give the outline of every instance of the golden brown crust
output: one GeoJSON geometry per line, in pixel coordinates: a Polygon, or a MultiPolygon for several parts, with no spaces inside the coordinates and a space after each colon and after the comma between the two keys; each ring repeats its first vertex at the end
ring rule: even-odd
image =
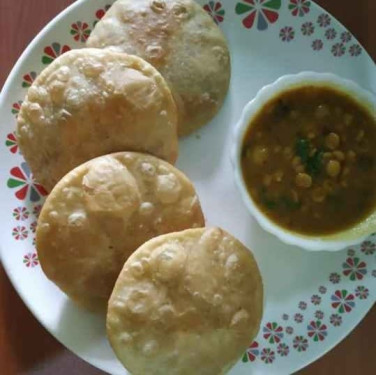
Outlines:
{"type": "Polygon", "coordinates": [[[195,373],[206,375],[218,375],[227,372],[241,355],[258,332],[262,314],[263,296],[263,286],[258,266],[250,251],[231,235],[219,228],[198,228],[164,235],[151,239],[135,251],[125,264],[119,276],[109,302],[107,317],[107,331],[110,342],[119,359],[133,375],[160,375],[164,374],[183,375],[195,373]]]}
{"type": "Polygon", "coordinates": [[[168,163],[149,155],[130,152],[124,152],[96,158],[76,168],[59,181],[48,197],[42,209],[38,222],[36,237],[37,250],[42,269],[49,278],[78,303],[92,309],[105,308],[117,277],[126,259],[144,242],[157,235],[204,225],[204,220],[198,198],[191,183],[185,175],[168,163]]]}
{"type": "Polygon", "coordinates": [[[220,108],[227,93],[230,76],[230,58],[226,41],[220,30],[197,2],[190,0],[117,0],[102,19],[97,24],[87,42],[88,47],[104,48],[108,47],[140,56],[153,65],[159,70],[169,84],[178,107],[179,115],[179,135],[186,135],[211,120],[220,108]]]}
{"type": "Polygon", "coordinates": [[[170,91],[163,77],[148,63],[137,57],[107,50],[93,49],[72,50],[59,57],[39,75],[30,88],[20,111],[17,130],[19,145],[37,181],[49,190],[70,170],[82,163],[95,157],[117,151],[140,151],[149,153],[174,163],[177,157],[177,110],[170,91]]]}

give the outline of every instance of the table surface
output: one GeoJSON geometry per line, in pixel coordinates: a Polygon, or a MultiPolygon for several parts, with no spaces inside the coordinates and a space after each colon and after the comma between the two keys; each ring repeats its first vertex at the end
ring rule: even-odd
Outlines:
{"type": "MultiPolygon", "coordinates": [[[[103,373],[78,358],[54,339],[36,320],[27,309],[11,285],[3,269],[0,264],[0,373],[8,375],[18,374],[33,375],[53,374],[88,375],[98,375],[103,373]]],[[[21,53],[31,40],[49,20],[74,1],[71,0],[0,0],[0,47],[1,55],[0,78],[0,88],[4,83],[6,78],[21,53]],[[18,31],[22,28],[22,33],[18,31]]],[[[299,373],[307,375],[320,373],[325,374],[369,374],[376,370],[374,346],[369,344],[369,334],[375,330],[376,324],[376,309],[375,306],[358,327],[338,346],[322,358],[304,369],[299,373]]],[[[355,0],[318,0],[317,2],[343,23],[357,38],[375,60],[376,56],[376,23],[374,19],[376,12],[376,0],[356,0],[356,13],[354,10],[355,0]]]]}

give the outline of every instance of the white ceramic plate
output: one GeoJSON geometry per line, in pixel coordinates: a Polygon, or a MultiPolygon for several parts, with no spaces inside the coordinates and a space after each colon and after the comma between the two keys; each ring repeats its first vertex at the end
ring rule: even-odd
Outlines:
{"type": "MultiPolygon", "coordinates": [[[[309,0],[221,0],[223,2],[200,0],[228,37],[232,59],[232,78],[230,91],[225,104],[219,115],[208,125],[181,142],[178,166],[194,181],[209,223],[221,226],[235,235],[254,251],[264,278],[266,299],[265,312],[259,335],[230,374],[292,373],[312,362],[336,345],[357,325],[374,303],[376,287],[376,236],[371,237],[359,246],[336,253],[312,253],[283,244],[260,228],[247,211],[235,186],[229,157],[231,133],[244,105],[254,96],[261,87],[272,82],[282,75],[306,70],[332,72],[355,81],[368,90],[376,92],[376,69],[371,59],[350,33],[332,17],[309,0]]],[[[35,252],[34,235],[36,219],[45,195],[43,189],[34,183],[19,151],[14,136],[15,118],[27,88],[39,72],[57,56],[70,48],[81,48],[95,21],[102,16],[111,0],[79,0],[48,24],[30,45],[17,63],[5,85],[0,102],[0,157],[1,255],[3,264],[15,288],[36,317],[55,337],[79,356],[95,366],[113,374],[127,373],[115,358],[106,340],[103,319],[76,307],[43,275],[35,252]]]]}

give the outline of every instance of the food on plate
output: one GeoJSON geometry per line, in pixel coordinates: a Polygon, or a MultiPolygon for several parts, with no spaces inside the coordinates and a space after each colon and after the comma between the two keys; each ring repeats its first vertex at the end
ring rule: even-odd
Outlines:
{"type": "Polygon", "coordinates": [[[234,237],[220,228],[198,228],[159,236],[147,242],[135,251],[125,264],[116,283],[108,305],[107,322],[107,333],[111,344],[118,358],[133,375],[149,374],[158,375],[171,374],[182,375],[195,373],[216,375],[226,373],[239,358],[258,332],[263,310],[263,288],[261,276],[256,262],[251,252],[234,237]]]}
{"type": "Polygon", "coordinates": [[[324,235],[346,230],[364,219],[376,208],[376,116],[347,94],[328,86],[307,85],[290,89],[274,97],[257,113],[250,123],[243,140],[241,163],[243,177],[249,193],[259,209],[277,224],[289,230],[309,235],[324,235]]]}
{"type": "Polygon", "coordinates": [[[96,25],[87,42],[87,46],[100,48],[109,47],[142,57],[158,69],[169,84],[178,108],[179,118],[178,130],[180,135],[186,135],[210,121],[221,107],[228,89],[230,77],[230,58],[227,43],[221,31],[210,17],[197,3],[191,0],[117,0],[107,12],[105,16],[96,25]]]}
{"type": "Polygon", "coordinates": [[[37,251],[40,263],[44,272],[56,285],[76,302],[93,310],[99,310],[105,308],[117,277],[126,260],[138,247],[151,238],[161,234],[192,228],[204,226],[204,220],[199,201],[192,184],[184,174],[168,163],[150,155],[130,152],[123,152],[99,157],[79,166],[63,177],[53,189],[43,206],[37,225],[36,240],[37,251]]]}
{"type": "Polygon", "coordinates": [[[73,168],[97,156],[119,151],[140,151],[152,154],[174,164],[178,153],[177,131],[177,110],[170,91],[163,77],[148,63],[138,57],[107,50],[93,49],[71,50],[56,59],[39,75],[29,89],[18,116],[17,132],[20,148],[36,180],[50,191],[60,178],[73,168]]]}

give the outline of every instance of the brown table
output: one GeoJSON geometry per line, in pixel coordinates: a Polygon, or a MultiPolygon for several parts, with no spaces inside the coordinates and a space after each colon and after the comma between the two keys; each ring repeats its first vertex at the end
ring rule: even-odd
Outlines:
{"type": "MultiPolygon", "coordinates": [[[[46,374],[63,375],[98,375],[104,373],[87,364],[62,346],[40,325],[27,309],[11,285],[2,267],[0,265],[0,374],[9,375],[17,374],[38,375],[46,374]]],[[[74,0],[0,0],[0,47],[1,55],[0,78],[0,87],[2,87],[7,76],[22,51],[46,23],[74,0]]],[[[308,375],[313,374],[362,374],[367,375],[376,372],[375,346],[369,343],[376,328],[376,308],[373,308],[369,314],[350,336],[328,354],[299,373],[308,375]]],[[[320,0],[316,1],[339,19],[342,23],[350,29],[369,52],[375,61],[376,57],[376,0],[320,0]]]]}

